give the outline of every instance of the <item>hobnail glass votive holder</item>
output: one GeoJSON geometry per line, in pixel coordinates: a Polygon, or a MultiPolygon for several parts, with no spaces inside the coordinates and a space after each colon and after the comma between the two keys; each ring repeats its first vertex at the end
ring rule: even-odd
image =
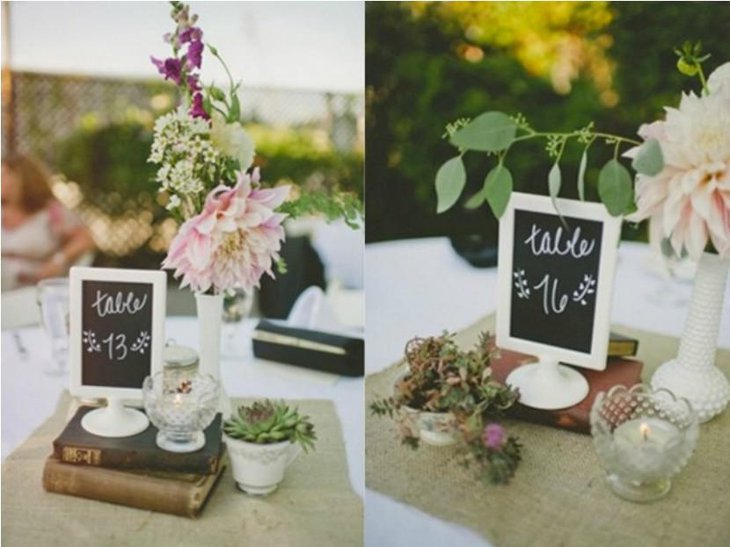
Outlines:
{"type": "Polygon", "coordinates": [[[620,497],[635,502],[650,502],[664,497],[671,489],[671,478],[686,465],[696,445],[699,431],[698,418],[689,401],[676,396],[666,389],[653,390],[645,384],[638,384],[629,389],[623,386],[615,386],[607,392],[601,392],[596,398],[590,414],[592,436],[599,460],[607,475],[607,482],[614,493],[620,497]]]}
{"type": "Polygon", "coordinates": [[[159,430],[156,439],[157,446],[167,451],[179,453],[193,452],[202,448],[205,444],[204,429],[208,427],[216,414],[219,391],[219,383],[211,375],[195,374],[174,386],[170,385],[169,378],[161,371],[152,376],[148,376],[143,383],[143,397],[145,409],[150,420],[159,430]]]}

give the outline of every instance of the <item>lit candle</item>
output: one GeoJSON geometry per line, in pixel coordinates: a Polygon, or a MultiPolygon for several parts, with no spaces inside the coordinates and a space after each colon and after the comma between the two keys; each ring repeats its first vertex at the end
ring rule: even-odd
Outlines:
{"type": "Polygon", "coordinates": [[[628,421],[620,425],[613,433],[614,443],[616,454],[623,464],[630,467],[638,473],[651,474],[659,470],[670,460],[671,456],[667,449],[680,443],[681,437],[679,429],[669,422],[656,418],[646,417],[628,421]]]}

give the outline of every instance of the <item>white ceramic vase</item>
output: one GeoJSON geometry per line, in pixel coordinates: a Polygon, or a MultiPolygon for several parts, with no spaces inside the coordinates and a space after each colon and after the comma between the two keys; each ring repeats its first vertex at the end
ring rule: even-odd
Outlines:
{"type": "Polygon", "coordinates": [[[651,383],[653,389],[665,388],[677,395],[689,400],[693,408],[698,414],[700,422],[705,422],[722,412],[730,399],[730,384],[724,373],[714,365],[715,357],[727,279],[730,266],[730,259],[722,259],[717,255],[704,253],[699,262],[695,278],[689,312],[676,358],[661,365],[653,375],[651,383]]]}
{"type": "Polygon", "coordinates": [[[282,481],[287,467],[294,461],[301,451],[300,445],[287,441],[271,444],[257,444],[231,438],[224,434],[224,440],[227,446],[232,468],[233,477],[240,489],[251,495],[266,495],[272,493],[282,481]]]}
{"type": "Polygon", "coordinates": [[[209,374],[219,383],[220,389],[218,411],[222,413],[224,418],[229,416],[231,412],[231,404],[221,380],[220,365],[221,329],[223,307],[223,294],[216,294],[212,295],[197,293],[195,294],[199,328],[199,373],[204,374],[209,374]]]}

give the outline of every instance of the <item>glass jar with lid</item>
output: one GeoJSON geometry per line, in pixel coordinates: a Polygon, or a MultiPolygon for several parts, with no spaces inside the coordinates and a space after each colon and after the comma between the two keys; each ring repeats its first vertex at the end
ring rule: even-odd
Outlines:
{"type": "Polygon", "coordinates": [[[187,388],[190,384],[190,380],[198,373],[199,365],[198,353],[192,348],[177,344],[175,340],[168,340],[163,351],[163,359],[164,363],[163,376],[164,389],[169,392],[178,393],[184,393],[187,388]]]}

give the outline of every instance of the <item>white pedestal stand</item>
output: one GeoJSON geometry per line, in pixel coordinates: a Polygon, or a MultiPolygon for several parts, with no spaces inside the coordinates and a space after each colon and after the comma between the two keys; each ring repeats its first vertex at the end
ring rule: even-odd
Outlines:
{"type": "Polygon", "coordinates": [[[146,415],[140,411],[124,407],[122,400],[116,397],[108,397],[107,406],[89,412],[82,419],[81,424],[84,429],[92,434],[104,437],[128,437],[144,431],[149,425],[149,421],[146,415]]]}
{"type": "Polygon", "coordinates": [[[559,364],[557,359],[542,356],[537,363],[522,366],[512,371],[506,379],[507,383],[519,389],[520,393],[519,403],[532,408],[551,410],[570,407],[582,401],[587,395],[589,391],[588,383],[583,375],[569,367],[559,364]]]}

